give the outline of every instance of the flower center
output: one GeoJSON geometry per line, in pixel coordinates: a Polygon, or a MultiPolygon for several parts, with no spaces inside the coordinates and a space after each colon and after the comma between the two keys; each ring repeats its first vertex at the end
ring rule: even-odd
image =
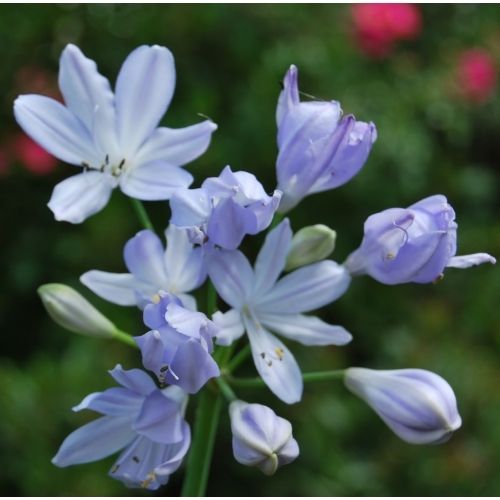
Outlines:
{"type": "Polygon", "coordinates": [[[109,154],[106,154],[103,162],[98,167],[91,165],[87,162],[83,161],[81,163],[82,168],[83,166],[84,171],[89,170],[95,170],[99,171],[103,173],[108,173],[114,177],[118,178],[123,173],[126,168],[126,159],[122,158],[119,162],[110,162],[109,154]]]}

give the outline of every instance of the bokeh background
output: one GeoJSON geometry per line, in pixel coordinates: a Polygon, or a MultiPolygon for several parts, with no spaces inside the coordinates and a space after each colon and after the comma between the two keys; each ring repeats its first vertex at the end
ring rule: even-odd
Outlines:
{"type": "MultiPolygon", "coordinates": [[[[111,306],[81,287],[77,278],[89,268],[123,272],[122,246],[140,227],[129,200],[116,191],[106,209],[80,226],[55,222],[46,205],[54,184],[72,174],[72,167],[57,162],[23,135],[12,117],[12,101],[21,92],[57,96],[58,56],[68,42],[76,43],[113,82],[124,57],[140,43],[169,46],[176,58],[178,88],[163,124],[179,128],[199,120],[198,112],[209,116],[220,126],[207,153],[189,166],[198,184],[207,176],[217,175],[225,164],[256,173],[270,192],[275,186],[276,133],[274,115],[280,81],[291,62],[299,66],[301,90],[319,98],[340,100],[345,111],[375,122],[380,136],[364,169],[354,180],[339,189],[307,198],[291,214],[294,230],[312,223],[325,223],[339,231],[334,258],[341,262],[360,242],[363,222],[369,214],[394,206],[404,207],[430,194],[444,193],[458,213],[460,254],[484,251],[500,257],[499,191],[500,145],[500,103],[497,77],[500,66],[500,7],[492,5],[351,6],[343,5],[1,5],[0,10],[0,308],[1,335],[0,366],[0,492],[4,495],[137,495],[106,476],[113,459],[59,470],[49,462],[65,436],[94,415],[71,413],[70,408],[89,393],[107,388],[111,381],[106,371],[119,362],[128,367],[139,366],[139,356],[123,346],[70,334],[48,320],[35,291],[45,282],[61,282],[75,286],[122,328],[136,334],[143,333],[139,311],[111,306]]],[[[221,422],[207,494],[211,495],[500,495],[500,354],[500,268],[486,266],[465,271],[450,270],[438,285],[383,286],[366,277],[357,278],[346,295],[321,313],[323,318],[344,325],[354,334],[354,341],[344,348],[292,348],[304,370],[331,369],[356,365],[382,369],[420,367],[440,373],[454,386],[464,424],[448,444],[437,446],[412,446],[399,441],[368,407],[335,382],[307,385],[302,403],[290,407],[279,402],[266,390],[241,390],[238,395],[250,401],[267,403],[292,423],[302,451],[299,459],[270,478],[236,463],[232,457],[227,416],[221,422]]],[[[167,203],[146,203],[158,228],[166,226],[169,216],[167,203]]],[[[183,475],[181,469],[159,494],[178,495],[183,475]]],[[[246,253],[254,255],[262,238],[246,240],[246,253]]],[[[247,365],[242,372],[253,376],[254,369],[247,365]]]]}

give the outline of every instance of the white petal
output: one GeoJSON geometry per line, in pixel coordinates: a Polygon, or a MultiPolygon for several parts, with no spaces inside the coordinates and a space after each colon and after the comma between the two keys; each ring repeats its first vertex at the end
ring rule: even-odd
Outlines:
{"type": "Polygon", "coordinates": [[[81,166],[83,162],[95,167],[99,166],[103,160],[96,151],[91,134],[84,126],[81,121],[64,106],[53,99],[47,97],[35,95],[22,95],[15,100],[14,107],[14,114],[18,123],[28,135],[50,153],[68,163],[81,166]]]}
{"type": "Polygon", "coordinates": [[[116,304],[124,306],[132,306],[137,304],[135,290],[138,286],[137,281],[132,274],[126,273],[112,273],[94,270],[85,273],[80,277],[80,281],[97,295],[102,298],[116,304]]]}
{"type": "Polygon", "coordinates": [[[301,343],[305,345],[342,345],[346,344],[352,340],[352,336],[343,327],[329,324],[314,316],[306,316],[298,314],[293,314],[287,315],[283,314],[261,313],[256,312],[259,320],[265,326],[274,332],[301,343]]]}
{"type": "Polygon", "coordinates": [[[245,329],[239,311],[231,309],[225,313],[218,311],[212,315],[212,320],[219,329],[216,338],[216,344],[225,346],[230,345],[244,334],[245,329]]]}
{"type": "Polygon", "coordinates": [[[201,123],[183,128],[177,129],[166,128],[164,127],[156,129],[141,148],[136,157],[136,161],[144,163],[161,159],[173,165],[180,166],[187,164],[202,155],[206,150],[210,143],[212,133],[217,129],[217,125],[211,121],[208,120],[201,123]]]}
{"type": "Polygon", "coordinates": [[[477,253],[473,254],[452,257],[449,261],[446,267],[458,268],[462,269],[486,263],[496,264],[496,259],[492,256],[488,254],[484,253],[477,253]]]}
{"type": "Polygon", "coordinates": [[[313,310],[332,302],[342,295],[347,289],[351,279],[349,274],[344,267],[332,261],[326,260],[299,269],[282,278],[268,293],[258,298],[257,309],[262,312],[295,314],[313,310]]]}
{"type": "Polygon", "coordinates": [[[241,309],[252,291],[254,279],[253,270],[245,256],[240,251],[225,251],[221,250],[209,256],[207,265],[209,275],[218,293],[226,303],[237,309],[241,309]]]}
{"type": "Polygon", "coordinates": [[[165,266],[168,278],[169,289],[172,293],[185,292],[193,290],[201,285],[206,277],[204,269],[204,261],[201,248],[194,248],[190,242],[186,230],[177,227],[171,223],[165,232],[167,244],[165,255],[165,266]]]}
{"type": "Polygon", "coordinates": [[[108,80],[99,73],[95,62],[90,59],[86,58],[79,48],[69,43],[63,51],[60,59],[59,78],[59,87],[63,96],[67,107],[83,122],[87,129],[91,130],[93,119],[93,115],[95,107],[114,109],[114,96],[109,84],[108,80]]]}
{"type": "Polygon", "coordinates": [[[167,200],[179,189],[186,188],[192,183],[193,179],[192,175],[181,168],[162,161],[157,161],[150,163],[135,165],[129,170],[125,171],[120,178],[120,186],[122,191],[130,197],[142,200],[167,200]]]}
{"type": "Polygon", "coordinates": [[[80,223],[90,216],[101,210],[108,202],[115,184],[115,180],[111,176],[95,171],[87,171],[66,179],[55,186],[50,200],[48,206],[54,214],[56,220],[61,221],[61,220],[73,223],[80,223]]]}
{"type": "Polygon", "coordinates": [[[243,319],[250,342],[254,361],[257,370],[264,381],[274,394],[286,403],[291,404],[300,401],[302,396],[303,384],[301,372],[295,359],[286,346],[277,338],[267,331],[253,319],[243,315],[243,319]]]}
{"type": "Polygon", "coordinates": [[[55,457],[52,459],[52,463],[60,467],[90,462],[99,460],[112,454],[119,450],[131,442],[135,435],[131,428],[131,421],[130,417],[123,417],[105,416],[91,422],[81,427],[69,435],[64,441],[55,457]]]}
{"type": "Polygon", "coordinates": [[[145,46],[138,47],[127,58],[121,68],[117,79],[115,97],[117,117],[118,137],[126,158],[132,157],[156,127],[164,114],[171,100],[175,86],[175,70],[173,56],[169,50],[155,45],[151,47],[145,46]]]}
{"type": "Polygon", "coordinates": [[[259,295],[268,291],[274,284],[283,270],[286,260],[292,237],[292,232],[290,226],[289,220],[285,219],[274,229],[267,235],[264,243],[257,257],[255,265],[255,277],[254,294],[259,295]]]}
{"type": "Polygon", "coordinates": [[[185,308],[190,310],[193,311],[197,311],[197,303],[196,298],[191,295],[187,294],[177,294],[177,296],[180,300],[182,304],[185,308]]]}

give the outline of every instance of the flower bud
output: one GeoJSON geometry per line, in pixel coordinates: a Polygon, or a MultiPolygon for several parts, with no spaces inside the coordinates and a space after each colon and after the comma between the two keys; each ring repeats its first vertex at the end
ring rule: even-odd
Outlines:
{"type": "Polygon", "coordinates": [[[292,65],[285,76],[277,107],[276,116],[278,130],[277,139],[279,151],[276,166],[278,189],[284,193],[277,211],[285,213],[294,207],[306,196],[338,187],[346,183],[360,171],[366,161],[377,136],[375,124],[357,121],[352,115],[343,116],[340,103],[333,101],[313,101],[301,102],[298,87],[298,69],[292,65]]]}
{"type": "Polygon", "coordinates": [[[374,370],[362,368],[348,368],[345,373],[345,383],[349,390],[361,398],[377,413],[396,435],[406,442],[414,444],[435,444],[447,441],[453,432],[461,426],[461,419],[458,413],[456,399],[452,389],[446,381],[438,375],[428,371],[419,369],[385,370],[374,370]]]}
{"type": "Polygon", "coordinates": [[[333,251],[335,247],[336,236],[336,232],[325,225],[319,224],[303,228],[296,233],[292,240],[286,263],[285,270],[289,271],[296,268],[311,264],[327,258],[333,251]]]}
{"type": "Polygon", "coordinates": [[[66,285],[53,283],[43,285],[38,288],[38,293],[48,313],[54,321],[63,327],[73,332],[84,335],[105,338],[112,338],[116,329],[115,325],[112,323],[81,295],[74,289],[66,285]]]}
{"type": "Polygon", "coordinates": [[[292,426],[288,421],[276,415],[272,409],[260,404],[249,404],[238,400],[231,403],[229,410],[231,422],[233,451],[236,460],[243,465],[256,466],[266,475],[273,475],[279,467],[295,460],[299,453],[299,447],[292,435],[292,426]]]}
{"type": "Polygon", "coordinates": [[[410,282],[421,283],[433,282],[441,278],[445,267],[458,267],[463,268],[488,262],[495,263],[495,259],[489,255],[484,253],[454,257],[457,249],[457,225],[455,221],[455,212],[443,195],[434,195],[418,202],[405,209],[399,208],[392,208],[370,216],[364,224],[364,236],[360,247],[349,255],[344,265],[352,275],[367,274],[381,283],[392,285],[410,282]]]}

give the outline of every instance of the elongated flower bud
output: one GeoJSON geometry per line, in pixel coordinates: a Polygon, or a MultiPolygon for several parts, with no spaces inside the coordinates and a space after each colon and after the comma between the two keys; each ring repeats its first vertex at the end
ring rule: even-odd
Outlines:
{"type": "Polygon", "coordinates": [[[48,313],[54,321],[63,327],[73,332],[84,335],[105,338],[111,338],[116,330],[115,325],[111,322],[81,295],[74,289],[66,285],[53,283],[54,284],[45,284],[38,288],[38,292],[43,303],[48,313]]]}
{"type": "Polygon", "coordinates": [[[435,195],[424,199],[406,208],[391,208],[370,216],[364,224],[364,236],[360,247],[350,254],[344,265],[352,275],[367,274],[381,283],[392,285],[410,282],[419,283],[429,283],[441,278],[445,267],[453,267],[464,268],[488,262],[493,264],[497,261],[490,255],[483,253],[461,256],[455,256],[457,249],[457,225],[455,221],[455,213],[444,195],[435,195]]]}
{"type": "Polygon", "coordinates": [[[446,381],[436,374],[429,371],[418,369],[386,370],[374,370],[362,368],[348,368],[345,374],[345,383],[348,389],[365,401],[384,421],[398,437],[407,442],[414,444],[435,444],[447,441],[453,432],[461,426],[461,419],[458,413],[456,399],[452,389],[446,381]]]}
{"type": "Polygon", "coordinates": [[[237,400],[232,403],[229,408],[233,438],[233,452],[236,460],[243,465],[256,466],[266,475],[273,475],[279,467],[295,460],[299,453],[298,445],[292,434],[292,426],[288,421],[276,415],[272,409],[260,404],[250,404],[237,400]]]}
{"type": "Polygon", "coordinates": [[[291,244],[287,257],[285,269],[287,271],[323,260],[329,256],[333,251],[335,247],[336,236],[336,232],[325,225],[319,224],[303,228],[296,233],[293,238],[291,244]]]}

